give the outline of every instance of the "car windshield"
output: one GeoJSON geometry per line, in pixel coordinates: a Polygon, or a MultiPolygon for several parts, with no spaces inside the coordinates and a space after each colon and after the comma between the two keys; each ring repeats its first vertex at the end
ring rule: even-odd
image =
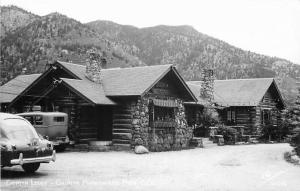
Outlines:
{"type": "Polygon", "coordinates": [[[10,118],[12,119],[6,119],[2,121],[1,126],[1,137],[6,137],[9,139],[15,139],[20,140],[29,141],[34,138],[38,138],[38,135],[32,125],[26,121],[22,119],[14,118],[10,118]]]}

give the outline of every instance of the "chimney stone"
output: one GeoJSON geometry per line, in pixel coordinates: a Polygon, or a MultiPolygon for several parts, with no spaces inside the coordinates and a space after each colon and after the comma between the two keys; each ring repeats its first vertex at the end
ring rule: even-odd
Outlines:
{"type": "Polygon", "coordinates": [[[200,92],[200,97],[210,102],[211,103],[214,99],[214,70],[212,69],[203,69],[202,74],[202,82],[200,92]]]}
{"type": "Polygon", "coordinates": [[[102,70],[101,61],[101,56],[97,51],[97,49],[93,48],[87,51],[88,59],[86,67],[86,77],[90,80],[96,83],[102,84],[101,83],[102,78],[101,75],[101,68],[102,70]]]}

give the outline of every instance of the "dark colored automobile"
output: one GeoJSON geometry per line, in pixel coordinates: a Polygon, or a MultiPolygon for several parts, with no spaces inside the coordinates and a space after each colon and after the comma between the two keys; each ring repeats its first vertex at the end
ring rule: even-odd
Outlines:
{"type": "Polygon", "coordinates": [[[33,126],[25,119],[19,116],[11,114],[4,113],[0,113],[0,136],[1,158],[1,168],[6,166],[21,165],[25,172],[32,173],[36,171],[39,167],[41,163],[48,163],[56,160],[56,155],[55,151],[51,142],[38,135],[33,126]]]}

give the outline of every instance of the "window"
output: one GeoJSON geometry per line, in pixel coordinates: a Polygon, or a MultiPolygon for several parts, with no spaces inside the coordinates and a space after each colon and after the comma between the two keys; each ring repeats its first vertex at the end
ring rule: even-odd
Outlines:
{"type": "Polygon", "coordinates": [[[162,107],[155,106],[154,109],[154,121],[173,121],[175,119],[174,114],[174,108],[162,107]]]}
{"type": "Polygon", "coordinates": [[[174,101],[170,100],[162,100],[154,99],[149,105],[149,114],[150,112],[149,119],[149,125],[152,127],[158,128],[175,127],[175,109],[177,105],[174,101]]]}
{"type": "Polygon", "coordinates": [[[34,116],[35,121],[35,125],[42,125],[43,123],[43,117],[41,115],[38,115],[34,116]]]}
{"type": "Polygon", "coordinates": [[[64,117],[57,116],[53,118],[53,121],[56,122],[64,122],[64,117]]]}
{"type": "Polygon", "coordinates": [[[270,110],[264,109],[263,111],[262,109],[261,116],[261,122],[263,125],[267,125],[270,124],[270,120],[271,122],[270,117],[270,110]]]}
{"type": "Polygon", "coordinates": [[[34,121],[33,122],[33,117],[31,116],[22,116],[27,120],[33,125],[34,121]]]}
{"type": "Polygon", "coordinates": [[[14,139],[23,141],[28,141],[32,139],[33,138],[38,138],[38,136],[36,132],[32,126],[26,121],[22,119],[12,118],[10,119],[5,119],[1,127],[1,136],[6,137],[10,139],[14,139]]]}
{"type": "Polygon", "coordinates": [[[235,110],[234,110],[231,108],[227,110],[227,123],[228,125],[232,125],[236,123],[236,114],[235,110]]]}

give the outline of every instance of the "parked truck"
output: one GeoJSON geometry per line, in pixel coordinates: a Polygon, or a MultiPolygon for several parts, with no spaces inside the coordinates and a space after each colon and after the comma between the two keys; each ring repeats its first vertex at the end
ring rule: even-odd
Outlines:
{"type": "Polygon", "coordinates": [[[46,138],[53,142],[54,148],[59,151],[63,151],[70,142],[68,135],[68,116],[66,113],[60,112],[43,112],[38,111],[34,112],[29,112],[16,114],[20,116],[21,116],[29,121],[35,128],[37,132],[46,138]]]}

